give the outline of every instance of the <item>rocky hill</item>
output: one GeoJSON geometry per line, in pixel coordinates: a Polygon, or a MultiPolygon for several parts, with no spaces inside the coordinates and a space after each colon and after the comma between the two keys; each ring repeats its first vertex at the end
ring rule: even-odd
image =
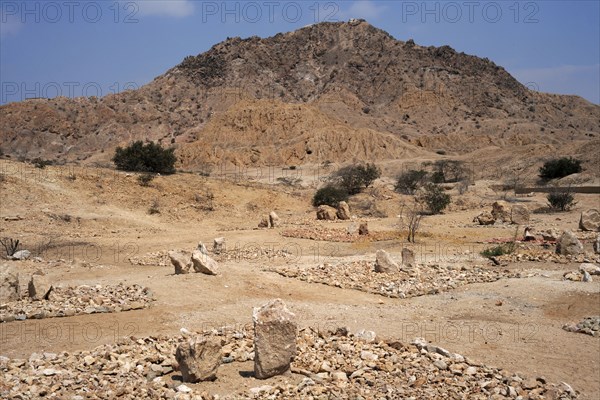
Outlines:
{"type": "Polygon", "coordinates": [[[227,163],[247,166],[316,164],[324,161],[389,160],[439,157],[436,153],[480,161],[482,156],[489,160],[514,162],[519,156],[539,158],[561,152],[582,157],[586,163],[596,166],[600,163],[591,148],[598,146],[600,135],[600,107],[575,96],[552,95],[530,91],[501,67],[488,60],[456,52],[450,47],[420,47],[411,40],[402,42],[363,21],[353,21],[346,23],[322,23],[267,38],[231,38],[196,56],[188,56],[181,63],[138,90],[96,98],[76,98],[33,99],[0,107],[0,149],[4,155],[16,159],[44,158],[52,160],[107,163],[116,147],[138,138],[176,146],[181,168],[193,170],[207,163],[227,163]]]}

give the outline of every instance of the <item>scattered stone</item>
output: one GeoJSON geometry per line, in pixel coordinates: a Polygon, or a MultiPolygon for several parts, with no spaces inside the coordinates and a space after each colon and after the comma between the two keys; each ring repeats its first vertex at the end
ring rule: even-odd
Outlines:
{"type": "Polygon", "coordinates": [[[255,352],[254,363],[254,367],[255,377],[259,379],[266,379],[273,376],[281,374],[289,370],[291,362],[296,354],[296,344],[297,326],[295,320],[295,315],[289,311],[281,299],[276,299],[271,301],[259,308],[255,308],[253,312],[254,334],[254,348],[255,352]]]}
{"type": "Polygon", "coordinates": [[[583,275],[582,280],[584,282],[591,282],[593,281],[591,276],[587,271],[583,271],[583,275]]]}
{"type": "Polygon", "coordinates": [[[271,228],[275,228],[279,226],[280,224],[280,220],[279,216],[274,212],[276,211],[271,211],[269,214],[269,220],[270,226],[271,228]]]}
{"type": "Polygon", "coordinates": [[[28,284],[28,293],[29,297],[33,300],[40,300],[47,299],[48,295],[52,289],[52,285],[47,277],[43,275],[33,274],[28,284]]]}
{"type": "Polygon", "coordinates": [[[193,266],[195,272],[197,272],[209,275],[217,275],[219,271],[219,267],[217,262],[209,256],[200,252],[199,250],[195,250],[192,254],[192,258],[191,258],[193,266]]]}
{"type": "Polygon", "coordinates": [[[523,225],[529,223],[530,217],[530,213],[526,206],[520,204],[512,205],[511,212],[511,224],[523,225]]]}
{"type": "Polygon", "coordinates": [[[21,250],[16,252],[10,257],[14,260],[24,260],[28,259],[31,255],[31,252],[28,250],[21,250]]]}
{"type": "Polygon", "coordinates": [[[175,269],[175,274],[188,274],[192,266],[192,263],[190,259],[188,254],[178,251],[169,251],[168,255],[175,269]]]}
{"type": "Polygon", "coordinates": [[[585,317],[583,320],[576,324],[564,324],[563,329],[570,332],[574,332],[587,334],[593,336],[600,336],[600,316],[585,317]]]}
{"type": "Polygon", "coordinates": [[[560,232],[553,228],[551,228],[541,232],[540,233],[542,236],[543,240],[548,241],[556,241],[558,240],[560,236],[560,232]]]}
{"type": "Polygon", "coordinates": [[[588,263],[584,263],[580,264],[579,269],[582,272],[587,272],[591,275],[600,275],[600,266],[594,264],[588,263]]]}
{"type": "Polygon", "coordinates": [[[343,220],[347,220],[351,219],[350,209],[348,204],[344,201],[340,201],[338,204],[337,210],[336,214],[338,219],[343,220]]]}
{"type": "Polygon", "coordinates": [[[583,252],[583,246],[581,243],[573,233],[569,231],[565,231],[558,240],[556,250],[556,254],[567,255],[578,255],[583,252]]]}
{"type": "Polygon", "coordinates": [[[397,272],[399,269],[398,265],[385,250],[380,249],[376,253],[375,272],[380,273],[384,273],[397,272]]]}
{"type": "Polygon", "coordinates": [[[593,249],[596,254],[600,254],[600,234],[599,234],[593,244],[593,249]]]}
{"type": "Polygon", "coordinates": [[[366,330],[362,330],[358,331],[354,336],[357,340],[362,341],[366,343],[372,343],[376,341],[377,337],[375,332],[366,330]]]}
{"type": "Polygon", "coordinates": [[[479,214],[479,215],[475,217],[474,222],[476,222],[480,225],[492,225],[495,223],[495,219],[493,215],[488,211],[484,211],[479,214]]]}
{"type": "Polygon", "coordinates": [[[322,205],[318,207],[317,212],[317,219],[320,220],[327,220],[332,221],[336,219],[337,213],[336,209],[332,207],[326,205],[322,205]]]}
{"type": "Polygon", "coordinates": [[[537,240],[536,236],[532,233],[532,231],[530,227],[526,227],[524,233],[524,241],[535,241],[537,240]]]}
{"type": "Polygon", "coordinates": [[[415,261],[415,257],[414,253],[411,249],[407,248],[403,248],[402,251],[402,265],[403,265],[409,268],[414,268],[416,264],[415,261]]]}
{"type": "Polygon", "coordinates": [[[590,209],[581,213],[579,224],[579,228],[584,231],[600,231],[600,212],[596,209],[590,209]]]}
{"type": "Polygon", "coordinates": [[[5,264],[0,267],[0,304],[16,301],[20,299],[20,293],[19,274],[5,264]]]}
{"type": "Polygon", "coordinates": [[[220,238],[215,238],[213,242],[213,253],[218,255],[225,251],[225,238],[223,237],[218,237],[220,238]]]}
{"type": "Polygon", "coordinates": [[[369,235],[368,223],[367,225],[366,221],[365,223],[361,223],[359,226],[359,230],[358,231],[359,235],[369,235]]]}
{"type": "Polygon", "coordinates": [[[217,370],[221,363],[221,342],[215,339],[198,338],[189,340],[179,345],[176,351],[176,359],[179,365],[179,371],[181,372],[184,382],[195,383],[203,381],[211,381],[216,379],[217,370]]]}

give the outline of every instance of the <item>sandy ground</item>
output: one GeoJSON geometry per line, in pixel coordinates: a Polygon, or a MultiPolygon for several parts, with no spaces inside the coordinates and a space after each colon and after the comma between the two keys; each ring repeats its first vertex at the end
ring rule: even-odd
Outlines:
{"type": "MultiPolygon", "coordinates": [[[[195,330],[224,326],[240,326],[251,322],[252,308],[280,296],[296,314],[301,325],[327,329],[345,325],[352,331],[373,330],[381,337],[395,338],[407,342],[418,336],[480,362],[531,376],[542,376],[551,381],[569,383],[587,399],[600,398],[600,338],[566,332],[561,328],[565,323],[600,314],[600,282],[584,283],[561,280],[565,271],[577,269],[579,265],[535,262],[511,263],[507,268],[527,269],[538,273],[533,277],[464,286],[450,292],[407,299],[395,299],[286,278],[263,269],[276,263],[313,264],[359,258],[372,260],[378,247],[398,256],[403,246],[401,240],[371,243],[337,243],[285,238],[278,233],[284,228],[254,230],[262,215],[276,209],[287,228],[300,224],[317,224],[310,203],[311,189],[217,180],[186,174],[157,178],[149,189],[139,186],[134,176],[103,170],[76,171],[74,180],[57,167],[49,167],[42,178],[35,169],[16,163],[3,163],[1,187],[0,236],[20,238],[25,246],[39,247],[44,262],[6,262],[17,266],[25,276],[41,267],[54,281],[69,284],[138,283],[149,287],[157,300],[150,309],[110,314],[100,314],[0,324],[0,355],[25,358],[33,352],[87,349],[131,335],[177,334],[182,327],[195,330]],[[127,258],[170,249],[193,249],[200,240],[210,247],[213,237],[225,236],[229,249],[257,246],[292,250],[293,257],[286,259],[235,259],[221,263],[221,276],[174,275],[172,266],[132,265],[127,258]],[[204,210],[205,201],[194,195],[210,192],[214,195],[215,211],[204,210]],[[159,202],[160,214],[148,215],[148,208],[155,200],[159,202]],[[4,220],[18,215],[22,220],[4,220]]],[[[477,255],[491,238],[511,238],[514,227],[478,227],[471,219],[496,199],[497,194],[476,187],[465,195],[475,207],[426,218],[416,246],[418,251],[441,262],[487,263],[477,255]]],[[[577,195],[578,206],[568,213],[532,214],[532,227],[576,230],[580,211],[600,205],[598,195],[577,195]]],[[[389,207],[389,217],[369,220],[370,230],[393,230],[398,225],[393,204],[400,201],[397,197],[381,201],[382,208],[389,207]]],[[[225,377],[218,385],[236,387],[248,383],[239,373],[224,370],[225,377]]],[[[544,203],[543,195],[520,199],[532,209],[544,203]]],[[[346,227],[348,222],[320,224],[329,227],[346,227]]]]}

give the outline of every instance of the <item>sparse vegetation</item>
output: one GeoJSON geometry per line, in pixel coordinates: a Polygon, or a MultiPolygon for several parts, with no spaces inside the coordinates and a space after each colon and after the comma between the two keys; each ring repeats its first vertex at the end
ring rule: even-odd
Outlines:
{"type": "Polygon", "coordinates": [[[31,162],[36,168],[43,169],[47,166],[49,165],[53,165],[53,162],[49,160],[45,160],[40,158],[36,158],[32,160],[31,161],[31,162]]]}
{"type": "Polygon", "coordinates": [[[564,212],[569,210],[577,204],[575,200],[570,187],[565,189],[556,189],[552,191],[547,195],[547,199],[549,206],[552,210],[564,212]]]}
{"type": "Polygon", "coordinates": [[[174,153],[174,148],[163,149],[160,145],[153,143],[149,143],[145,144],[141,141],[137,141],[124,148],[118,147],[112,160],[115,164],[117,169],[126,171],[154,173],[171,174],[175,173],[174,165],[176,161],[174,153]]]}
{"type": "Polygon", "coordinates": [[[149,187],[151,182],[155,178],[155,174],[149,173],[146,173],[139,175],[137,179],[139,184],[144,187],[149,187]]]}
{"type": "Polygon", "coordinates": [[[345,189],[348,194],[351,195],[357,194],[369,186],[377,179],[381,176],[381,170],[374,164],[367,163],[366,165],[352,165],[344,167],[335,172],[332,177],[333,182],[337,183],[337,185],[345,189]]]}
{"type": "Polygon", "coordinates": [[[506,243],[489,248],[483,250],[480,254],[486,258],[490,258],[508,254],[514,253],[516,246],[516,241],[518,233],[518,228],[516,228],[512,240],[506,243]]]}
{"type": "Polygon", "coordinates": [[[328,205],[334,207],[336,207],[340,201],[344,201],[348,200],[349,195],[345,188],[340,187],[335,185],[330,184],[318,190],[313,197],[312,205],[316,207],[322,205],[328,205]]]}
{"type": "Polygon", "coordinates": [[[151,204],[151,205],[149,208],[148,213],[151,215],[160,213],[160,206],[159,202],[157,198],[155,198],[151,204]]]}
{"type": "Polygon", "coordinates": [[[5,251],[7,257],[10,257],[17,252],[20,242],[18,239],[8,238],[9,237],[5,237],[0,239],[0,243],[3,247],[5,251]]]}
{"type": "Polygon", "coordinates": [[[430,183],[425,186],[423,191],[417,195],[417,200],[422,203],[426,204],[431,214],[438,214],[442,212],[450,203],[451,199],[450,195],[446,194],[440,186],[430,183]]]}
{"type": "Polygon", "coordinates": [[[422,206],[416,201],[410,208],[404,204],[400,212],[400,227],[407,230],[407,241],[414,244],[416,235],[419,230],[421,221],[424,217],[422,206]]]}
{"type": "Polygon", "coordinates": [[[397,176],[397,181],[395,186],[395,190],[400,193],[411,195],[413,195],[417,189],[424,185],[427,179],[427,172],[424,170],[409,170],[397,176]]]}
{"type": "Polygon", "coordinates": [[[213,211],[215,210],[215,206],[214,199],[215,197],[212,191],[208,190],[206,190],[204,194],[196,193],[194,196],[194,200],[199,204],[199,208],[204,211],[213,211]]]}
{"type": "Polygon", "coordinates": [[[569,157],[562,157],[564,158],[554,159],[545,162],[539,171],[539,176],[544,180],[549,181],[547,180],[562,178],[569,175],[581,172],[582,171],[581,162],[580,160],[569,157]]]}
{"type": "Polygon", "coordinates": [[[434,171],[431,176],[431,181],[434,183],[449,183],[458,182],[464,179],[468,178],[467,171],[465,167],[464,162],[455,160],[437,160],[433,165],[434,171]]]}

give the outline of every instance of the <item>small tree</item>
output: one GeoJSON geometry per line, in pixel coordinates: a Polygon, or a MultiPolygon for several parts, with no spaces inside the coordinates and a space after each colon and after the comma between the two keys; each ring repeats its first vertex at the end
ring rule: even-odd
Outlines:
{"type": "Polygon", "coordinates": [[[397,177],[397,181],[395,186],[395,190],[400,193],[411,195],[413,195],[417,189],[421,187],[425,183],[427,176],[427,172],[423,170],[410,170],[401,174],[397,177]]]}
{"type": "Polygon", "coordinates": [[[176,161],[174,153],[174,148],[163,149],[159,144],[151,143],[144,144],[142,141],[137,141],[124,148],[118,147],[112,160],[115,164],[117,169],[121,170],[139,172],[147,172],[169,174],[175,173],[174,165],[176,161]]]}
{"type": "Polygon", "coordinates": [[[313,206],[317,207],[321,205],[328,205],[336,208],[339,202],[348,200],[349,195],[347,191],[343,188],[330,184],[318,190],[315,194],[312,202],[313,206]]]}
{"type": "Polygon", "coordinates": [[[146,187],[150,186],[150,184],[155,177],[155,175],[151,173],[146,173],[139,175],[137,179],[140,186],[146,187]]]}
{"type": "Polygon", "coordinates": [[[14,239],[6,237],[0,239],[0,243],[3,247],[7,256],[10,257],[17,252],[20,242],[18,239],[14,239]]]}
{"type": "Polygon", "coordinates": [[[432,175],[432,181],[435,183],[444,183],[457,182],[467,177],[467,172],[464,166],[464,162],[455,160],[439,160],[434,163],[434,171],[432,175]]]}
{"type": "Polygon", "coordinates": [[[548,203],[551,209],[564,212],[569,210],[577,204],[574,200],[571,188],[561,190],[555,189],[548,194],[547,197],[548,203]]]}
{"type": "Polygon", "coordinates": [[[548,180],[560,178],[576,173],[582,172],[581,161],[570,157],[562,157],[564,158],[554,159],[545,162],[539,171],[539,176],[544,180],[548,180]]]}
{"type": "Polygon", "coordinates": [[[407,228],[407,241],[414,243],[416,234],[419,230],[421,221],[424,216],[422,208],[422,205],[415,201],[411,207],[403,205],[400,212],[400,226],[402,229],[407,228]]]}
{"type": "Polygon", "coordinates": [[[451,199],[450,195],[446,194],[440,186],[430,183],[425,186],[423,191],[417,195],[417,199],[418,201],[426,204],[429,210],[433,214],[438,214],[442,212],[450,203],[451,199]]]}
{"type": "Polygon", "coordinates": [[[358,194],[364,189],[368,187],[377,179],[381,176],[381,170],[374,164],[368,164],[364,165],[351,165],[340,169],[335,173],[333,174],[332,179],[337,185],[343,188],[351,195],[358,194]]]}

